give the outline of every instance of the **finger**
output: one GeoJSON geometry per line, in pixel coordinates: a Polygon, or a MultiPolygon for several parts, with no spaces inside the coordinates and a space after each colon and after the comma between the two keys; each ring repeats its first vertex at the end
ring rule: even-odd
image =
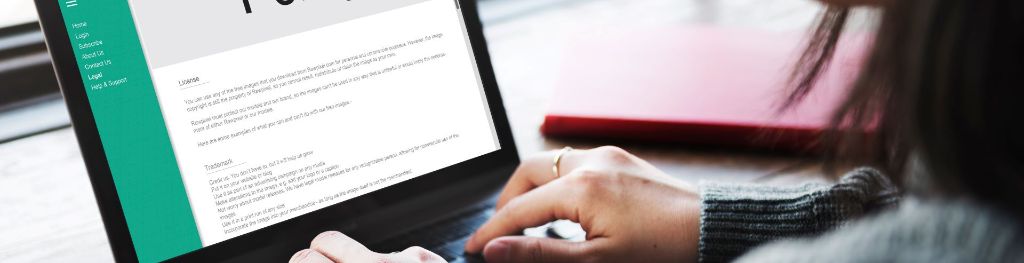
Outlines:
{"type": "Polygon", "coordinates": [[[423,263],[446,263],[446,260],[442,257],[426,249],[416,246],[412,246],[398,253],[383,255],[391,259],[387,262],[400,262],[423,263]]]}
{"type": "Polygon", "coordinates": [[[336,231],[328,231],[318,235],[311,243],[311,248],[335,262],[343,263],[348,262],[368,262],[375,258],[376,254],[371,251],[360,243],[341,233],[336,231]]]}
{"type": "MultiPolygon", "coordinates": [[[[562,150],[548,151],[525,160],[515,171],[502,191],[499,196],[496,205],[496,210],[500,210],[508,201],[541,185],[543,185],[557,178],[552,169],[554,164],[554,159],[562,150]]],[[[571,150],[562,155],[559,166],[559,172],[561,176],[569,173],[581,164],[581,156],[585,155],[586,150],[571,150]]]]}
{"type": "Polygon", "coordinates": [[[289,261],[291,263],[334,263],[329,258],[312,249],[305,249],[300,251],[293,255],[289,261]]]}
{"type": "Polygon", "coordinates": [[[495,263],[514,262],[536,262],[540,263],[555,262],[572,262],[585,261],[583,257],[592,256],[592,252],[596,245],[605,241],[602,239],[584,242],[573,242],[548,238],[541,238],[518,236],[509,236],[495,239],[488,242],[483,250],[483,255],[487,262],[495,263]]]}
{"type": "Polygon", "coordinates": [[[546,184],[523,194],[509,202],[477,230],[467,243],[465,252],[474,253],[479,253],[487,242],[498,237],[513,234],[526,228],[540,225],[558,219],[568,219],[579,223],[576,203],[579,198],[574,198],[576,189],[568,186],[567,180],[557,180],[551,183],[546,184]]]}

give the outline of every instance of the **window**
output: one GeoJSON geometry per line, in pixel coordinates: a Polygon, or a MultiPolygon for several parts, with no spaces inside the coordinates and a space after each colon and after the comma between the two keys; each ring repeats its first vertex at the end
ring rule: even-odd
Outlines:
{"type": "Polygon", "coordinates": [[[33,2],[30,0],[6,0],[1,2],[0,3],[0,27],[5,27],[13,25],[34,22],[37,18],[33,2]]]}

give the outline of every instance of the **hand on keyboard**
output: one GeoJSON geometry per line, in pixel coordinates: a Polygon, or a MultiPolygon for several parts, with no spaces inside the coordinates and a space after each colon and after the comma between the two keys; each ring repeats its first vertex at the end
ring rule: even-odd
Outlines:
{"type": "Polygon", "coordinates": [[[420,247],[411,247],[400,252],[385,254],[378,253],[371,251],[366,247],[358,242],[339,232],[333,231],[329,231],[320,234],[312,241],[309,249],[305,249],[294,254],[289,262],[296,263],[317,263],[350,262],[383,262],[406,263],[434,263],[447,262],[441,256],[420,247]]]}
{"type": "Polygon", "coordinates": [[[695,189],[686,183],[670,177],[646,162],[618,148],[604,147],[598,149],[563,152],[558,169],[551,169],[557,153],[553,152],[524,161],[511,178],[499,197],[495,213],[467,242],[466,253],[482,253],[488,263],[519,262],[681,262],[696,261],[700,210],[699,198],[695,189]],[[580,223],[586,232],[584,242],[556,239],[514,235],[526,228],[540,225],[558,219],[566,219],[580,223]]]}

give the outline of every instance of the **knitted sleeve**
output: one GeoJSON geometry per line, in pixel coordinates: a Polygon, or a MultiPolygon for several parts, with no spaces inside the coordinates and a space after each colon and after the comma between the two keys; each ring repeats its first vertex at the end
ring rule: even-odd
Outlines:
{"type": "Polygon", "coordinates": [[[700,225],[699,256],[700,262],[723,262],[730,261],[760,244],[781,238],[811,236],[839,227],[847,221],[864,214],[897,203],[899,196],[891,182],[877,170],[869,168],[859,168],[846,174],[835,185],[817,184],[807,184],[789,187],[701,182],[702,213],[700,225]]]}

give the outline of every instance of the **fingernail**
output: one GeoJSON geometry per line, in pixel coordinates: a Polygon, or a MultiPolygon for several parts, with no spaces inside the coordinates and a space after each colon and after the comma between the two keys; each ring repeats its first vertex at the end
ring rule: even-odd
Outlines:
{"type": "Polygon", "coordinates": [[[304,249],[300,251],[293,255],[289,262],[301,262],[307,258],[311,250],[309,249],[304,249]]]}
{"type": "Polygon", "coordinates": [[[475,233],[474,234],[470,236],[467,243],[465,244],[464,249],[465,252],[470,252],[469,249],[470,245],[474,243],[475,233]]]}
{"type": "Polygon", "coordinates": [[[511,258],[511,251],[510,246],[507,242],[503,242],[499,240],[490,242],[486,245],[483,252],[484,256],[488,261],[499,262],[510,262],[511,258]]]}

